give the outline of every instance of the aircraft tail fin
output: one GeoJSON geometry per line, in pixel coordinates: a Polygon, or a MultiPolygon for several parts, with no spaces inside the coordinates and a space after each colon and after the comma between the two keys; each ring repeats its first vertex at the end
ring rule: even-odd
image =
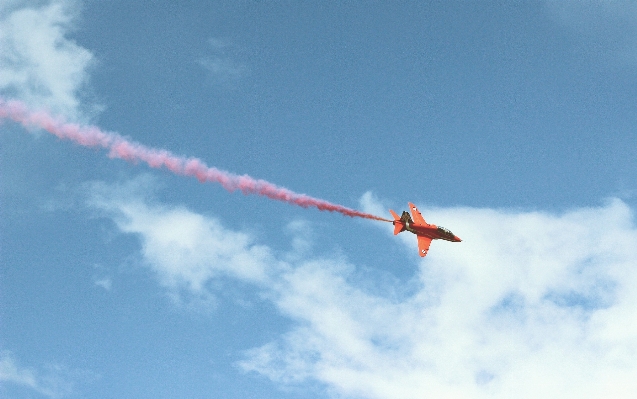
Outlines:
{"type": "Polygon", "coordinates": [[[403,222],[399,216],[392,210],[391,209],[389,210],[394,219],[393,223],[394,225],[394,235],[396,235],[405,230],[405,226],[403,222]]]}

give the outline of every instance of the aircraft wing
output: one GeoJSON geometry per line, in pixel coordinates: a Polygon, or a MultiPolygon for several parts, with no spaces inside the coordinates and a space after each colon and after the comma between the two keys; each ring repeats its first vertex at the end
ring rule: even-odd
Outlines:
{"type": "Polygon", "coordinates": [[[418,246],[419,254],[421,257],[425,257],[429,249],[432,239],[428,237],[419,235],[418,237],[417,235],[418,242],[418,246]]]}
{"type": "Polygon", "coordinates": [[[409,203],[409,207],[411,212],[414,223],[418,225],[427,225],[426,221],[425,220],[417,208],[413,203],[409,203]]]}

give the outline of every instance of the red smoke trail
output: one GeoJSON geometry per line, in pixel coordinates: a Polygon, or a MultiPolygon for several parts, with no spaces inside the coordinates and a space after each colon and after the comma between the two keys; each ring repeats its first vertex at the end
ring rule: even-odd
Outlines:
{"type": "Polygon", "coordinates": [[[202,161],[196,158],[188,158],[177,156],[166,150],[153,149],[127,139],[116,133],[104,132],[93,126],[83,126],[71,123],[65,123],[62,119],[54,117],[45,112],[30,112],[24,103],[17,101],[6,101],[0,97],[0,118],[13,120],[26,128],[36,127],[44,130],[64,140],[69,140],[86,147],[100,147],[109,150],[108,157],[113,158],[120,158],[130,162],[142,161],[154,169],[164,167],[178,175],[193,176],[203,183],[208,182],[218,183],[230,192],[241,190],[245,195],[255,194],[307,208],[314,207],[322,211],[338,212],[344,215],[382,221],[392,222],[390,220],[305,195],[296,193],[263,180],[257,180],[247,175],[240,176],[208,166],[202,161]]]}

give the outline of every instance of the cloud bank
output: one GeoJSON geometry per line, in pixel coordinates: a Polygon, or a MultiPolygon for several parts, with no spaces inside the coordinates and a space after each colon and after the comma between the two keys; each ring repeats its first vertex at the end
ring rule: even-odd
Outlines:
{"type": "MultiPolygon", "coordinates": [[[[247,350],[238,366],[248,372],[256,372],[279,384],[323,383],[335,396],[373,398],[507,398],[511,397],[630,398],[637,389],[637,237],[632,210],[618,199],[599,207],[576,209],[560,214],[467,208],[446,208],[423,210],[429,219],[451,225],[464,239],[462,245],[436,241],[429,256],[420,262],[409,241],[405,261],[418,266],[414,282],[420,288],[404,299],[369,293],[350,277],[356,266],[339,259],[314,258],[310,255],[277,257],[267,246],[256,243],[247,232],[229,230],[215,219],[181,208],[159,206],[125,186],[96,185],[91,188],[91,204],[113,219],[122,232],[139,236],[145,263],[156,273],[159,283],[175,295],[214,296],[214,279],[229,278],[254,286],[284,316],[295,322],[288,332],[268,344],[247,350]]],[[[370,195],[363,198],[367,206],[377,206],[370,195]]],[[[387,245],[395,245],[391,238],[388,230],[387,245]]]]}
{"type": "Polygon", "coordinates": [[[0,92],[3,96],[22,100],[30,106],[37,108],[46,108],[71,120],[83,120],[87,112],[96,111],[81,104],[80,97],[89,80],[88,70],[95,61],[93,54],[68,37],[73,30],[78,13],[78,2],[70,0],[52,0],[47,2],[25,1],[5,1],[0,3],[0,88],[0,92]]]}

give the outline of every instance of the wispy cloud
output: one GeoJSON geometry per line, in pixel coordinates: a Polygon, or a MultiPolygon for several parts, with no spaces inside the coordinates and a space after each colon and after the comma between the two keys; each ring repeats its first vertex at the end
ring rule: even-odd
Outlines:
{"type": "Polygon", "coordinates": [[[238,80],[249,74],[249,68],[244,64],[238,61],[239,53],[237,46],[229,41],[216,38],[212,38],[208,40],[209,46],[209,54],[202,57],[197,60],[198,64],[208,71],[210,79],[215,83],[227,84],[238,80]]]}
{"type": "MultiPolygon", "coordinates": [[[[230,230],[216,220],[185,209],[156,206],[140,195],[107,194],[122,189],[99,185],[92,189],[99,194],[93,204],[108,213],[123,232],[137,234],[143,244],[142,255],[168,289],[180,286],[195,293],[215,291],[207,281],[221,275],[254,285],[283,315],[293,321],[293,328],[274,341],[247,351],[240,365],[245,371],[257,372],[280,384],[323,383],[340,396],[374,398],[468,397],[476,398],[539,397],[592,398],[606,397],[631,398],[637,389],[637,270],[637,237],[632,210],[620,200],[612,200],[602,207],[576,209],[560,214],[467,208],[422,209],[430,220],[446,224],[463,237],[462,245],[435,241],[428,257],[421,261],[413,251],[414,242],[405,242],[418,268],[414,281],[420,288],[412,295],[401,299],[370,293],[349,277],[356,266],[339,259],[313,259],[309,251],[298,257],[277,258],[268,247],[255,243],[248,233],[230,230]]],[[[363,200],[373,209],[379,206],[370,195],[363,200]]],[[[389,236],[387,245],[395,245],[389,236]]]]}
{"type": "Polygon", "coordinates": [[[94,281],[95,285],[101,287],[106,291],[110,291],[112,287],[112,279],[108,277],[105,277],[101,278],[95,278],[94,281]]]}
{"type": "Polygon", "coordinates": [[[73,379],[65,369],[59,366],[53,366],[49,367],[45,370],[36,370],[32,368],[21,367],[10,352],[5,351],[0,353],[0,381],[6,387],[13,386],[17,386],[50,398],[61,398],[70,395],[74,390],[74,384],[73,379]]]}
{"type": "Polygon", "coordinates": [[[112,290],[113,280],[108,269],[100,264],[94,264],[93,267],[95,271],[93,277],[93,283],[97,286],[102,288],[108,292],[112,290]]]}
{"type": "Polygon", "coordinates": [[[88,70],[95,62],[93,54],[68,37],[73,28],[78,14],[78,2],[70,0],[51,0],[43,2],[23,1],[3,2],[0,7],[0,94],[5,96],[20,99],[33,107],[40,108],[45,107],[72,120],[84,119],[98,108],[87,109],[86,104],[82,104],[80,97],[89,79],[88,70]]]}
{"type": "Polygon", "coordinates": [[[142,253],[145,260],[157,274],[162,285],[169,289],[174,298],[180,298],[180,293],[184,293],[204,301],[210,300],[213,295],[209,286],[215,279],[229,277],[257,284],[267,281],[267,268],[274,260],[268,248],[264,246],[255,244],[249,234],[226,229],[218,220],[201,215],[179,207],[170,208],[149,202],[140,193],[143,186],[143,191],[152,191],[153,181],[145,177],[129,183],[113,186],[96,183],[90,186],[91,197],[90,204],[94,207],[104,211],[113,218],[122,232],[138,235],[142,241],[142,253]]]}

